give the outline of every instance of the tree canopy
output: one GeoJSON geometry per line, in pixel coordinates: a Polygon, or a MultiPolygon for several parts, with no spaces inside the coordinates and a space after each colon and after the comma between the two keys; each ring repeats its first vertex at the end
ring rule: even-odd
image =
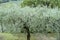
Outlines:
{"type": "Polygon", "coordinates": [[[21,7],[28,6],[35,7],[39,5],[44,6],[45,6],[53,8],[54,7],[58,7],[56,6],[60,7],[60,0],[24,0],[21,5],[23,6],[21,7]]]}

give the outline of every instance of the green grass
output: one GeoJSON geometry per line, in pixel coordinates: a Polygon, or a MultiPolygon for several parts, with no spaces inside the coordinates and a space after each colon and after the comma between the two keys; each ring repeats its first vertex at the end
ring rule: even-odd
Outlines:
{"type": "Polygon", "coordinates": [[[1,39],[0,40],[2,39],[3,40],[14,40],[18,39],[18,37],[11,35],[13,34],[5,33],[0,33],[0,37],[1,39]]]}
{"type": "MultiPolygon", "coordinates": [[[[18,34],[14,34],[6,33],[0,33],[0,40],[28,40],[26,38],[26,34],[22,33],[18,34]]],[[[48,37],[50,36],[46,36],[42,34],[31,34],[31,38],[29,39],[34,40],[55,40],[57,39],[52,36],[48,37]]]]}
{"type": "MultiPolygon", "coordinates": [[[[18,34],[14,34],[6,33],[0,33],[0,40],[26,40],[26,35],[22,33],[18,34]]],[[[32,34],[31,39],[32,40],[36,40],[34,36],[32,34]]]]}

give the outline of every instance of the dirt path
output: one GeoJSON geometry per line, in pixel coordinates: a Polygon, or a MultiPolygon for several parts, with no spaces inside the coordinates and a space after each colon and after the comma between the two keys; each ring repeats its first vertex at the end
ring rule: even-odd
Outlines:
{"type": "Polygon", "coordinates": [[[0,40],[4,40],[4,39],[3,35],[0,35],[0,40]]]}
{"type": "Polygon", "coordinates": [[[38,35],[40,34],[36,35],[36,40],[55,40],[57,39],[53,37],[49,37],[45,35],[40,35],[42,34],[38,35]]]}

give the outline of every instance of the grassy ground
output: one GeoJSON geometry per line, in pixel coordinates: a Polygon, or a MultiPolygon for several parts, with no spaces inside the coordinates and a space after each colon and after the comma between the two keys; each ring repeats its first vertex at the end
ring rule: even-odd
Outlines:
{"type": "MultiPolygon", "coordinates": [[[[26,34],[21,33],[19,34],[20,35],[16,34],[4,33],[0,33],[0,40],[26,40],[26,34]]],[[[56,40],[55,37],[51,36],[48,36],[40,34],[31,34],[31,40],[56,40]]]]}

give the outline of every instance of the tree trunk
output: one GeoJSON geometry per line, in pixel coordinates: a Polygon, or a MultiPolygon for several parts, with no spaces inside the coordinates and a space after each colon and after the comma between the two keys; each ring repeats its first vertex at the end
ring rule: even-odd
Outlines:
{"type": "Polygon", "coordinates": [[[30,40],[30,35],[29,26],[28,28],[25,22],[24,27],[25,30],[26,28],[27,36],[27,40],[30,40]]]}
{"type": "Polygon", "coordinates": [[[24,29],[26,29],[27,35],[27,40],[30,40],[30,33],[28,25],[27,26],[28,19],[27,22],[24,22],[20,17],[21,22],[25,23],[22,25],[24,25],[24,29]]]}
{"type": "Polygon", "coordinates": [[[30,34],[29,29],[28,27],[27,34],[27,40],[30,40],[30,34]]]}

